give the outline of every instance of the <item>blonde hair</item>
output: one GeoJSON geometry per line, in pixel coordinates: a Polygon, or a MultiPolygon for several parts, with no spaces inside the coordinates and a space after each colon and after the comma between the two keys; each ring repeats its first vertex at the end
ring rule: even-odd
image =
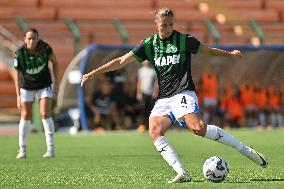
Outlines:
{"type": "Polygon", "coordinates": [[[174,14],[172,10],[168,8],[160,8],[156,10],[155,13],[155,18],[154,22],[157,22],[161,17],[165,17],[169,16],[170,17],[174,17],[174,14]]]}

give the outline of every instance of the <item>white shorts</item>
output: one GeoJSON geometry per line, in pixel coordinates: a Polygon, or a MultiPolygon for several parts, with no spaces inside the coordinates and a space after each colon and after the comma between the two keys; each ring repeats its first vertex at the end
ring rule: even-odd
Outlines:
{"type": "Polygon", "coordinates": [[[170,118],[173,123],[175,119],[177,119],[181,127],[184,127],[184,120],[181,118],[185,115],[191,113],[200,114],[199,108],[198,105],[198,99],[194,91],[184,91],[172,97],[168,98],[159,99],[156,101],[154,106],[150,115],[150,117],[157,116],[163,116],[168,115],[170,118]]]}
{"type": "Polygon", "coordinates": [[[20,94],[21,102],[32,102],[36,99],[47,98],[52,98],[53,96],[53,91],[51,86],[45,88],[44,89],[36,90],[28,90],[21,88],[20,90],[20,94]]]}

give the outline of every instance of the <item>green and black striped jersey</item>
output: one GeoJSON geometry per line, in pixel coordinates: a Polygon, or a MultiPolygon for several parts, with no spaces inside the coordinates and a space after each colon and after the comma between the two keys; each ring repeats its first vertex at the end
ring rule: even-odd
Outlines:
{"type": "Polygon", "coordinates": [[[159,87],[159,98],[167,98],[175,95],[185,90],[195,91],[195,86],[192,79],[191,72],[191,54],[196,54],[201,47],[201,43],[195,38],[190,35],[181,33],[177,31],[173,31],[170,37],[164,39],[160,39],[158,34],[154,34],[154,35],[150,37],[145,39],[131,51],[138,61],[141,62],[147,60],[151,63],[155,70],[157,75],[159,87]]]}
{"type": "Polygon", "coordinates": [[[51,85],[52,81],[50,72],[48,66],[49,59],[52,54],[52,49],[48,44],[41,40],[39,40],[34,54],[29,54],[25,44],[22,46],[15,52],[14,67],[17,71],[22,72],[23,76],[21,83],[21,88],[27,89],[30,90],[35,90],[42,89],[51,85]]]}

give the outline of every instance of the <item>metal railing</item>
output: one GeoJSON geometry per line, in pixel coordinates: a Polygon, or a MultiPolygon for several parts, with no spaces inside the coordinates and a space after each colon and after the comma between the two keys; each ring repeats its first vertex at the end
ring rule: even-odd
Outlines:
{"type": "Polygon", "coordinates": [[[73,19],[69,18],[66,18],[65,21],[67,25],[72,33],[74,40],[74,49],[75,55],[79,53],[81,50],[81,33],[79,29],[73,19]]]}
{"type": "Polygon", "coordinates": [[[249,23],[249,25],[255,33],[259,39],[260,40],[260,44],[263,45],[265,42],[265,37],[264,33],[260,27],[254,20],[250,20],[249,23]]]}
{"type": "Polygon", "coordinates": [[[114,20],[113,18],[113,23],[116,28],[117,29],[119,33],[123,44],[128,44],[129,40],[129,35],[126,29],[120,19],[116,18],[114,20]]]}
{"type": "Polygon", "coordinates": [[[204,22],[206,26],[212,35],[214,42],[215,45],[219,45],[220,43],[221,35],[215,26],[211,21],[207,19],[208,20],[204,20],[206,21],[204,22]]]}
{"type": "Polygon", "coordinates": [[[14,67],[13,66],[13,62],[14,54],[15,51],[21,43],[17,38],[2,26],[0,24],[0,58],[1,62],[8,66],[10,68],[14,67]]]}

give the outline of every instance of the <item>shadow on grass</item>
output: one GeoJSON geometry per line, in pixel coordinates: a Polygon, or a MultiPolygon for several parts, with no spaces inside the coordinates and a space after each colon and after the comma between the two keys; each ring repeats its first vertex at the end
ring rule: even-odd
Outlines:
{"type": "Polygon", "coordinates": [[[225,183],[245,183],[260,182],[283,182],[284,180],[284,179],[280,178],[282,179],[276,179],[270,178],[272,179],[253,179],[246,181],[229,181],[225,183]]]}
{"type": "MultiPolygon", "coordinates": [[[[236,183],[234,184],[241,183],[251,183],[248,181],[225,181],[219,183],[224,183],[224,184],[229,183],[236,183]]],[[[218,183],[216,183],[204,180],[194,180],[193,183],[207,183],[220,184],[218,183]]]]}
{"type": "Polygon", "coordinates": [[[283,182],[284,180],[283,178],[278,179],[274,179],[273,178],[269,179],[251,179],[250,181],[264,182],[275,182],[275,181],[279,182],[283,182]]]}

